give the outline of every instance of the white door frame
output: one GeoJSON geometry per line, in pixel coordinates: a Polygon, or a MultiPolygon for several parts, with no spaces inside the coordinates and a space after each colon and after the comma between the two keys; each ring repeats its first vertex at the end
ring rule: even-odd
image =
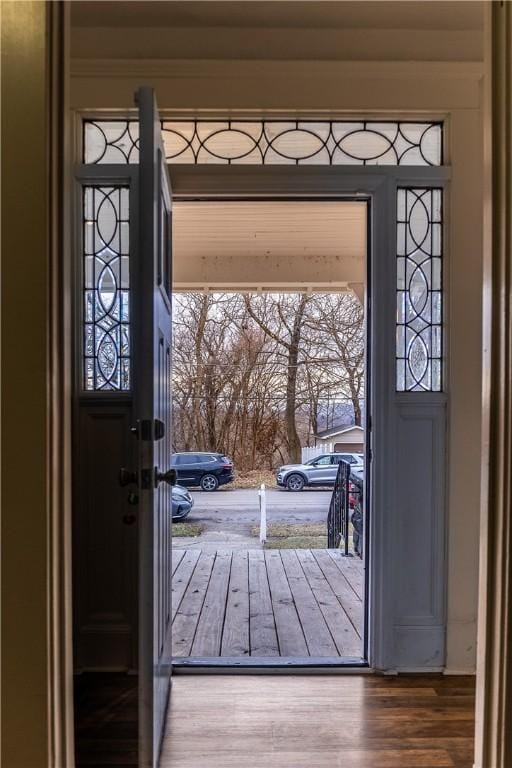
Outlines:
{"type": "MultiPolygon", "coordinates": [[[[368,400],[372,418],[372,447],[369,574],[368,587],[368,661],[373,669],[385,671],[441,671],[445,666],[447,569],[446,554],[447,501],[446,486],[446,413],[448,404],[447,357],[449,329],[446,322],[448,294],[444,291],[444,391],[440,393],[395,392],[396,278],[396,191],[398,187],[446,188],[451,175],[449,167],[378,166],[180,165],[170,165],[176,199],[284,197],[327,198],[359,197],[371,200],[372,218],[369,267],[372,277],[371,316],[371,387],[368,400]],[[419,428],[425,427],[424,436],[431,442],[423,447],[423,454],[432,457],[422,487],[430,496],[423,509],[407,508],[408,492],[414,492],[422,466],[420,457],[414,465],[415,440],[410,428],[414,424],[419,428]],[[422,553],[428,545],[427,572],[418,570],[414,551],[397,551],[404,523],[409,524],[409,532],[413,532],[415,522],[423,526],[422,553]],[[405,458],[412,472],[406,477],[400,471],[399,462],[405,458]],[[422,592],[416,606],[414,588],[422,592]]],[[[444,253],[444,274],[448,275],[446,215],[443,227],[444,253]]],[[[99,117],[89,112],[77,114],[76,136],[81,138],[81,119],[99,117]]],[[[100,120],[115,117],[132,118],[130,110],[123,114],[114,111],[101,114],[100,120]]],[[[102,166],[102,171],[112,170],[112,175],[123,175],[122,166],[102,166]]],[[[79,165],[77,172],[83,173],[88,166],[79,165]]],[[[444,208],[448,207],[445,193],[444,208]]]]}
{"type": "MultiPolygon", "coordinates": [[[[371,276],[370,317],[370,388],[367,398],[371,419],[371,462],[370,535],[368,586],[368,662],[374,670],[440,671],[445,662],[446,604],[446,529],[445,417],[448,397],[445,364],[444,391],[440,393],[395,392],[396,318],[396,187],[446,187],[450,177],[450,167],[350,166],[282,166],[170,165],[175,200],[271,198],[360,198],[370,200],[372,217],[369,245],[369,268],[371,276]],[[400,478],[399,457],[409,454],[414,446],[403,444],[401,425],[415,422],[432,430],[432,466],[428,468],[433,479],[431,519],[432,531],[429,574],[413,572],[416,559],[412,552],[404,574],[404,557],[397,550],[397,532],[404,523],[403,515],[410,515],[396,490],[398,482],[406,484],[412,478],[400,478]],[[431,586],[426,603],[411,614],[406,599],[402,600],[401,585],[424,580],[431,586]]],[[[445,322],[444,329],[446,356],[448,330],[445,322]]],[[[443,269],[447,274],[445,248],[443,269]]],[[[444,294],[444,317],[448,316],[444,294]]]]}

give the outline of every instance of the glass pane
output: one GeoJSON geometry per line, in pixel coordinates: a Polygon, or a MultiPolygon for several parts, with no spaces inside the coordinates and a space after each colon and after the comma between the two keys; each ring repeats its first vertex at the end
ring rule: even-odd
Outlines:
{"type": "Polygon", "coordinates": [[[84,389],[89,390],[120,390],[125,391],[130,389],[130,343],[129,310],[130,290],[129,267],[129,191],[127,187],[86,186],[83,193],[83,248],[82,267],[84,324],[84,389]]]}
{"type": "Polygon", "coordinates": [[[402,188],[397,191],[397,280],[396,391],[442,391],[442,245],[441,241],[442,219],[442,189],[422,189],[402,188]]]}
{"type": "MultiPolygon", "coordinates": [[[[167,160],[174,163],[199,164],[307,164],[330,165],[405,165],[438,166],[442,164],[443,127],[441,123],[424,122],[336,121],[216,120],[163,120],[162,125],[162,137],[167,160]]],[[[120,120],[102,121],[84,121],[84,163],[138,163],[138,125],[136,121],[120,120]]]]}

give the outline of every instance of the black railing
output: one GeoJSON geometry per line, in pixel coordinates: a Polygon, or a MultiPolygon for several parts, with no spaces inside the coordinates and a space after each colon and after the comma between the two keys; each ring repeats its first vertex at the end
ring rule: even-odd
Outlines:
{"type": "Polygon", "coordinates": [[[333,549],[339,549],[342,537],[344,542],[344,554],[348,555],[349,499],[350,468],[350,464],[344,461],[340,461],[338,467],[333,493],[331,499],[327,521],[328,543],[328,548],[333,549]]]}
{"type": "Polygon", "coordinates": [[[328,549],[342,549],[344,556],[350,556],[354,554],[362,558],[363,546],[363,480],[355,475],[351,475],[351,467],[348,462],[340,461],[329,508],[327,523],[328,549]],[[352,537],[349,536],[352,523],[352,537]]]}

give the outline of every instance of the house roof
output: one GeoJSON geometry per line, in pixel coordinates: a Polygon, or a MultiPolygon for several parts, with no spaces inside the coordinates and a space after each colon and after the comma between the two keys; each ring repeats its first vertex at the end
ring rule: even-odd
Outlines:
{"type": "Polygon", "coordinates": [[[345,425],[318,432],[315,437],[320,439],[324,439],[328,437],[333,437],[355,430],[363,432],[363,427],[358,425],[345,425]]]}

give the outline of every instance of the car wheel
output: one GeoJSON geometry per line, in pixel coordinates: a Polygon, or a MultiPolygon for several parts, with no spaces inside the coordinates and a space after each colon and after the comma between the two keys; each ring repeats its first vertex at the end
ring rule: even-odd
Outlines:
{"type": "Polygon", "coordinates": [[[211,474],[207,474],[202,477],[200,482],[200,486],[203,491],[215,491],[218,487],[219,483],[217,477],[211,474]]]}
{"type": "Polygon", "coordinates": [[[292,474],[287,478],[286,482],[286,486],[289,491],[302,491],[304,487],[304,479],[301,475],[297,474],[292,474]]]}

